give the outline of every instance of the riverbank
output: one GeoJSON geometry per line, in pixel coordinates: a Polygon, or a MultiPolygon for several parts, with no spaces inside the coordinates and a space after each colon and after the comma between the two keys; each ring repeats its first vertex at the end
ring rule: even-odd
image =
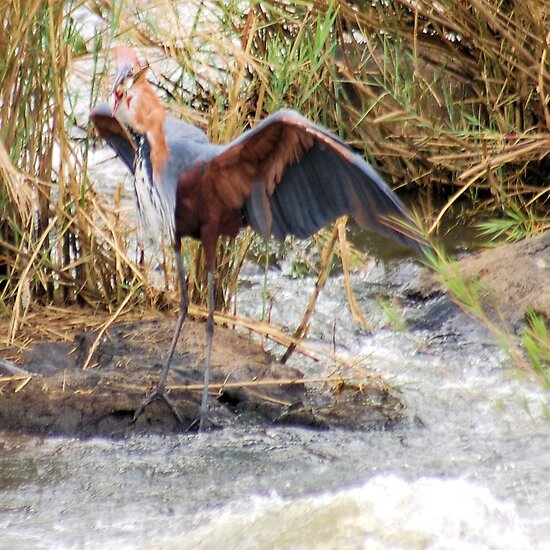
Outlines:
{"type": "MultiPolygon", "coordinates": [[[[205,339],[204,324],[188,319],[179,342],[169,383],[172,398],[184,420],[183,426],[164,402],[156,401],[133,423],[133,413],[147,391],[151,390],[158,379],[161,363],[170,341],[174,320],[159,314],[156,318],[113,325],[104,334],[86,329],[75,335],[74,342],[36,342],[25,347],[13,369],[4,363],[3,390],[0,400],[0,427],[18,432],[84,436],[102,435],[119,437],[143,433],[175,433],[187,430],[196,420],[202,383],[205,339]]],[[[405,406],[396,390],[379,373],[384,368],[357,368],[343,373],[342,364],[332,373],[327,372],[330,365],[311,367],[305,372],[298,367],[283,365],[246,335],[218,325],[214,336],[211,416],[214,427],[257,424],[297,425],[320,429],[340,427],[355,430],[389,428],[403,419],[405,406]]],[[[479,280],[496,299],[499,315],[518,330],[529,308],[550,318],[550,291],[545,283],[550,263],[550,232],[535,238],[478,253],[458,262],[464,277],[479,280]]],[[[376,321],[381,299],[390,296],[411,336],[421,330],[432,331],[431,338],[441,338],[443,328],[458,309],[433,281],[432,275],[424,268],[405,262],[402,267],[379,274],[380,280],[371,292],[369,314],[375,322],[374,334],[383,332],[388,320],[378,313],[378,331],[376,321]]],[[[313,325],[312,335],[327,347],[330,316],[320,302],[319,314],[324,323],[313,325]]],[[[15,350],[3,350],[2,357],[7,360],[14,356],[15,350]]],[[[291,289],[286,294],[289,301],[294,299],[291,289]]],[[[485,334],[485,328],[478,326],[479,334],[485,334]]],[[[289,315],[279,320],[283,326],[289,315]]],[[[251,318],[258,312],[249,311],[251,318]]]]}

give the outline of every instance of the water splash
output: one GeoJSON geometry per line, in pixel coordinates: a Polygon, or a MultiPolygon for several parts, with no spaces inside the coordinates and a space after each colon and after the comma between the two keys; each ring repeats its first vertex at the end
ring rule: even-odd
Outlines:
{"type": "Polygon", "coordinates": [[[254,497],[245,504],[241,502],[229,505],[213,513],[207,524],[170,541],[156,541],[161,548],[234,548],[254,550],[278,548],[335,550],[358,548],[380,549],[387,548],[401,549],[451,548],[455,549],[480,548],[516,549],[533,547],[512,504],[499,501],[486,489],[462,479],[444,479],[425,477],[412,482],[391,475],[375,477],[359,487],[327,492],[296,499],[282,498],[276,494],[268,497],[254,497]]]}

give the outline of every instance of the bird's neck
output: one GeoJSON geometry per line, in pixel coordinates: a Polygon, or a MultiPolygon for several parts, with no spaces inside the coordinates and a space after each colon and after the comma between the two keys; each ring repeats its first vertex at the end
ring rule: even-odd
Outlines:
{"type": "Polygon", "coordinates": [[[153,177],[156,182],[162,177],[165,164],[170,154],[165,136],[164,127],[164,121],[166,117],[166,112],[161,102],[149,83],[145,82],[140,85],[139,92],[133,98],[134,105],[131,106],[134,113],[133,120],[133,127],[138,133],[146,135],[150,148],[150,155],[153,172],[153,177]]]}

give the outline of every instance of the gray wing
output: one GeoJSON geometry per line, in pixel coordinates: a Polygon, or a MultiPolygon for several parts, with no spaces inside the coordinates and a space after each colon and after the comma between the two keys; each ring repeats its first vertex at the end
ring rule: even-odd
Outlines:
{"type": "Polygon", "coordinates": [[[112,111],[108,104],[104,103],[100,103],[90,112],[90,119],[96,128],[100,137],[107,141],[110,146],[124,163],[133,175],[135,171],[135,145],[130,135],[117,119],[112,116],[112,111]]]}
{"type": "Polygon", "coordinates": [[[421,238],[414,229],[408,231],[399,226],[401,222],[414,226],[407,209],[372,167],[359,155],[354,152],[339,138],[325,129],[312,123],[294,111],[282,110],[269,117],[259,125],[230,144],[210,162],[208,168],[219,195],[229,204],[237,204],[240,199],[246,222],[265,237],[271,235],[280,240],[291,234],[305,239],[341,215],[349,214],[363,228],[391,238],[403,245],[420,251],[421,238]]]}

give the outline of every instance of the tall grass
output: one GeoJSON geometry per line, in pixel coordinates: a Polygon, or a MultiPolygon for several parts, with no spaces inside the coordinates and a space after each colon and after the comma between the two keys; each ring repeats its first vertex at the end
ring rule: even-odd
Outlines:
{"type": "Polygon", "coordinates": [[[24,311],[36,300],[51,304],[81,303],[108,308],[123,297],[123,288],[137,281],[136,271],[117,249],[114,228],[100,221],[103,214],[92,193],[87,193],[84,151],[69,137],[68,123],[73,115],[65,90],[73,58],[83,53],[82,41],[71,17],[76,2],[53,2],[46,0],[8,0],[0,5],[0,73],[1,167],[0,208],[2,212],[2,225],[0,229],[0,305],[12,319],[6,341],[13,341],[24,318],[24,311]]]}

